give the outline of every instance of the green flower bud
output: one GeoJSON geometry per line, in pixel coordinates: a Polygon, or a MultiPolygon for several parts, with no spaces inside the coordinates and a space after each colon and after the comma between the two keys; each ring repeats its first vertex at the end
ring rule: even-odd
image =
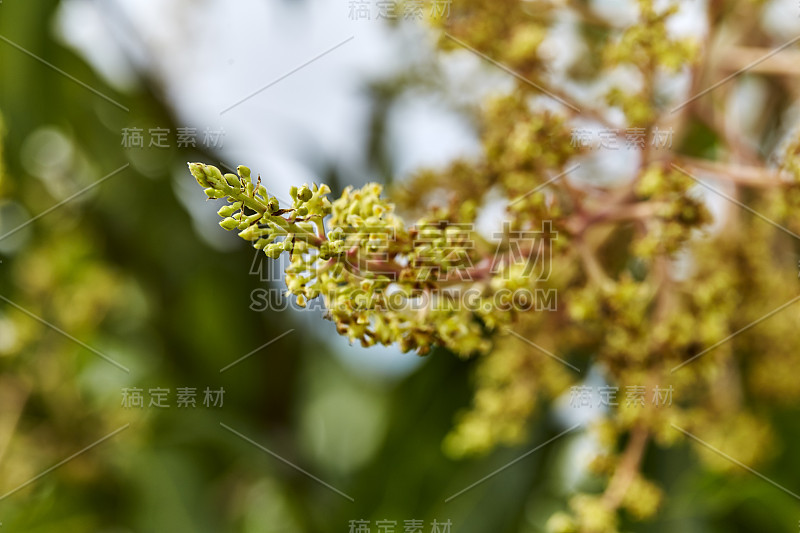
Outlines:
{"type": "Polygon", "coordinates": [[[222,207],[218,210],[217,214],[222,217],[228,217],[234,214],[237,210],[237,208],[232,205],[227,205],[222,207]]]}
{"type": "Polygon", "coordinates": [[[209,183],[213,186],[218,186],[223,183],[223,178],[222,174],[218,168],[210,165],[203,166],[203,170],[207,178],[209,183]]]}
{"type": "Polygon", "coordinates": [[[255,213],[245,218],[245,219],[250,225],[257,223],[262,216],[263,215],[259,213],[255,213]]]}
{"type": "Polygon", "coordinates": [[[302,201],[307,202],[312,198],[313,194],[311,190],[305,184],[298,189],[297,194],[297,198],[302,201]]]}
{"type": "Polygon", "coordinates": [[[220,222],[219,225],[226,230],[230,231],[237,228],[238,224],[236,220],[232,218],[226,218],[220,222]]]}
{"type": "Polygon", "coordinates": [[[269,257],[273,259],[277,259],[281,254],[284,250],[281,244],[272,243],[268,245],[264,248],[265,254],[269,257]]]}
{"type": "Polygon", "coordinates": [[[330,259],[331,255],[330,251],[331,252],[329,243],[325,242],[323,242],[320,246],[319,251],[319,255],[320,259],[325,260],[330,259]]]}
{"type": "Polygon", "coordinates": [[[250,179],[251,172],[250,168],[247,167],[243,165],[239,165],[237,168],[237,172],[240,176],[246,180],[250,179]]]}
{"type": "Polygon", "coordinates": [[[239,177],[231,173],[227,173],[223,176],[229,185],[235,187],[239,187],[240,185],[240,181],[239,177]]]}
{"type": "Polygon", "coordinates": [[[303,288],[302,287],[302,283],[301,279],[294,277],[290,279],[287,279],[287,288],[293,293],[298,291],[303,288]]]}
{"type": "Polygon", "coordinates": [[[261,230],[255,225],[251,225],[238,233],[239,237],[245,240],[252,241],[258,239],[260,235],[261,230]]]}

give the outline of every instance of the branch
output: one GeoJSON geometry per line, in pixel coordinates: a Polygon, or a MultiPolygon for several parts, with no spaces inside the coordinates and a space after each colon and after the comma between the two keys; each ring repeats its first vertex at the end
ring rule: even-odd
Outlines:
{"type": "Polygon", "coordinates": [[[637,425],[633,429],[620,463],[617,467],[613,476],[603,495],[603,501],[610,510],[615,510],[620,506],[628,488],[635,477],[644,454],[648,438],[648,431],[642,425],[637,425]]]}
{"type": "Polygon", "coordinates": [[[713,173],[717,177],[742,185],[756,187],[788,186],[794,183],[791,174],[785,171],[773,170],[762,167],[684,157],[679,159],[682,164],[697,171],[713,173]]]}
{"type": "Polygon", "coordinates": [[[760,73],[777,75],[796,76],[800,75],[800,51],[794,50],[784,50],[774,53],[774,48],[736,46],[728,49],[721,59],[721,69],[736,72],[744,70],[753,73],[760,73]]]}

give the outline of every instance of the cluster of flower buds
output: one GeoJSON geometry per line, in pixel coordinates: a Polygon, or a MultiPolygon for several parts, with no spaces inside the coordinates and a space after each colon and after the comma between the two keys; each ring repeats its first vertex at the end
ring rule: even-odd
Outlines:
{"type": "Polygon", "coordinates": [[[321,244],[323,238],[318,232],[323,217],[330,213],[331,205],[326,196],[331,190],[325,185],[308,187],[292,188],[293,209],[281,209],[276,196],[270,196],[259,180],[254,185],[249,167],[239,166],[236,175],[231,173],[223,174],[217,167],[192,162],[189,167],[192,174],[210,199],[228,198],[228,204],[219,209],[218,213],[223,219],[219,225],[227,230],[239,230],[238,236],[248,241],[252,241],[255,248],[263,250],[268,257],[276,258],[286,251],[291,251],[300,243],[321,244]]]}
{"type": "Polygon", "coordinates": [[[464,305],[444,293],[440,284],[453,285],[445,274],[460,266],[470,265],[475,252],[464,229],[439,222],[426,222],[410,229],[394,211],[394,206],[381,197],[382,186],[372,183],[358,189],[346,188],[341,197],[330,203],[327,197],[331,190],[325,184],[290,188],[291,207],[281,208],[277,199],[269,195],[259,180],[253,184],[248,167],[238,166],[238,175],[221,173],[216,167],[192,162],[188,168],[210,199],[227,199],[228,203],[217,211],[223,219],[219,224],[226,230],[238,230],[240,236],[275,260],[287,251],[291,260],[284,273],[288,293],[296,296],[298,305],[305,306],[308,300],[319,297],[324,299],[328,317],[335,322],[339,333],[365,346],[398,343],[403,351],[415,350],[421,354],[428,353],[433,345],[440,344],[463,356],[487,351],[490,345],[483,326],[503,322],[508,310],[496,309],[484,292],[472,295],[472,307],[464,305]]]}

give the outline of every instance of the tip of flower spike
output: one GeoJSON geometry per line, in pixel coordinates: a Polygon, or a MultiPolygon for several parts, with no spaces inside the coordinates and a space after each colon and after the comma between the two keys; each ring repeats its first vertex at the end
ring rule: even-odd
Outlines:
{"type": "Polygon", "coordinates": [[[210,185],[207,179],[206,175],[204,171],[204,164],[195,162],[194,163],[189,162],[188,166],[192,175],[202,187],[209,187],[210,185]]]}
{"type": "Polygon", "coordinates": [[[225,183],[221,172],[218,168],[211,165],[207,165],[202,163],[188,163],[190,171],[201,186],[206,187],[218,188],[220,185],[225,183]]]}

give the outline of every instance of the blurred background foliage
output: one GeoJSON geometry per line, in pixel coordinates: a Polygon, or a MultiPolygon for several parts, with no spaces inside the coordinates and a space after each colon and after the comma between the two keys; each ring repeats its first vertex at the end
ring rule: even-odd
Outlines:
{"type": "MultiPolygon", "coordinates": [[[[3,1],[0,5],[0,112],[2,116],[0,191],[0,494],[0,523],[7,532],[343,532],[353,519],[378,520],[406,520],[447,521],[459,532],[539,531],[571,487],[580,436],[570,436],[542,449],[447,504],[445,499],[558,433],[562,426],[547,417],[536,420],[526,446],[499,449],[485,457],[454,462],[442,453],[442,442],[458,412],[469,405],[472,363],[437,350],[411,372],[393,377],[363,371],[335,355],[327,336],[308,334],[333,325],[284,312],[247,310],[252,292],[265,284],[252,270],[254,253],[244,244],[226,252],[204,242],[176,193],[175,176],[192,182],[184,161],[219,161],[219,154],[193,149],[125,150],[120,145],[120,131],[135,124],[155,124],[173,131],[180,126],[155,73],[139,69],[134,87],[121,92],[94,71],[88,62],[54,36],[53,19],[59,1],[3,1]],[[123,388],[170,388],[169,408],[126,409],[121,405],[123,388]],[[204,388],[225,389],[223,407],[176,408],[176,388],[196,386],[200,405],[204,388]],[[223,423],[351,496],[350,501],[222,427],[223,423]],[[219,369],[292,328],[290,333],[222,374],[219,369]],[[119,433],[66,462],[62,461],[120,428],[119,433]],[[59,463],[59,467],[18,490],[19,486],[59,463]],[[107,356],[129,369],[129,373],[101,357],[107,356]],[[80,192],[106,176],[104,183],[80,192]]],[[[695,460],[683,449],[646,457],[645,475],[661,482],[670,498],[656,522],[628,525],[629,531],[668,532],[795,531],[800,512],[796,501],[747,473],[729,479],[695,469],[695,460]]],[[[384,135],[387,109],[402,92],[398,85],[415,81],[413,74],[365,88],[364,97],[372,99],[367,146],[374,176],[390,175],[384,135]]],[[[773,414],[787,447],[771,467],[800,473],[800,458],[790,452],[800,433],[795,410],[773,414]]],[[[710,134],[698,130],[694,145],[714,145],[710,134]]],[[[336,167],[320,178],[338,185],[336,167]]]]}

